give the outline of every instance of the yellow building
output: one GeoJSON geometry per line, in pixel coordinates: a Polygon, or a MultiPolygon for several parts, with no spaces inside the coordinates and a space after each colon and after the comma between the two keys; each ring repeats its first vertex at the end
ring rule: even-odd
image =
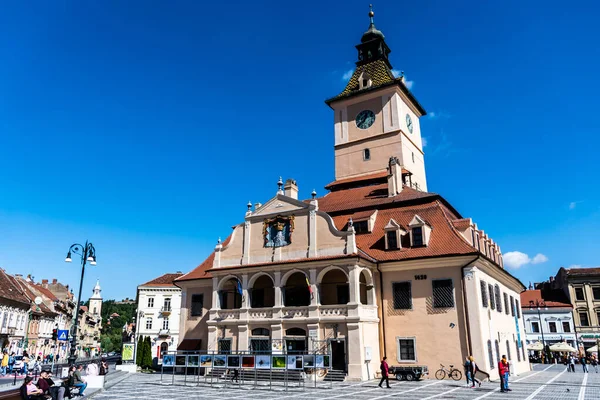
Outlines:
{"type": "Polygon", "coordinates": [[[325,347],[332,354],[331,367],[355,381],[374,377],[385,354],[392,365],[426,365],[432,374],[441,363],[461,365],[467,355],[474,355],[482,369],[493,373],[501,354],[507,354],[517,374],[529,369],[523,345],[524,331],[518,298],[524,286],[503,268],[500,248],[469,218],[465,218],[440,195],[427,192],[424,156],[419,119],[427,114],[403,80],[393,74],[385,37],[375,26],[371,12],[369,29],[362,35],[356,69],[342,93],[326,101],[334,113],[335,181],[325,186],[329,193],[319,199],[314,192],[302,201],[295,180],[279,181],[277,193],[263,204],[250,205],[227,239],[218,243],[213,253],[195,269],[175,281],[182,289],[180,350],[275,352],[302,353],[325,347]]]}

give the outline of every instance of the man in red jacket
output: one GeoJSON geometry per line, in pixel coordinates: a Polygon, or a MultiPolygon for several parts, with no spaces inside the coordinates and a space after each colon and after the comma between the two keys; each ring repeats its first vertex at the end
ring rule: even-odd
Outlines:
{"type": "Polygon", "coordinates": [[[508,388],[509,370],[509,365],[506,359],[506,355],[503,355],[501,360],[499,361],[498,366],[499,373],[500,379],[500,386],[501,392],[507,392],[512,390],[508,388]]]}
{"type": "Polygon", "coordinates": [[[388,357],[383,357],[380,367],[382,376],[382,378],[379,384],[380,389],[381,388],[384,381],[386,382],[387,388],[391,388],[389,382],[389,377],[388,379],[389,371],[389,367],[386,361],[388,357]]]}

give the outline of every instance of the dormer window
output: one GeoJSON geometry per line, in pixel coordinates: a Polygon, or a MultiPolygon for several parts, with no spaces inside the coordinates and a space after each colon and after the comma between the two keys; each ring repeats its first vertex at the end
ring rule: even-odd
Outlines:
{"type": "Polygon", "coordinates": [[[368,74],[364,73],[363,72],[359,78],[359,90],[366,89],[371,87],[373,83],[371,78],[368,74]]]}
{"type": "Polygon", "coordinates": [[[385,246],[386,250],[397,250],[402,248],[401,243],[401,236],[407,232],[394,220],[390,219],[389,223],[384,227],[385,235],[385,246]]]}
{"type": "Polygon", "coordinates": [[[418,247],[427,246],[429,241],[430,235],[432,228],[421,218],[417,215],[415,215],[409,225],[410,231],[411,247],[418,247]]]}
{"type": "Polygon", "coordinates": [[[412,242],[413,247],[416,247],[423,246],[423,234],[422,227],[416,227],[412,229],[412,242]]]}

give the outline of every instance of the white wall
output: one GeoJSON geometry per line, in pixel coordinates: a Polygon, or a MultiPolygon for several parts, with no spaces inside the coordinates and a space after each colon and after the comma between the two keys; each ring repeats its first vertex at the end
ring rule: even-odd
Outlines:
{"type": "Polygon", "coordinates": [[[536,308],[534,308],[530,311],[528,307],[523,308],[524,322],[528,344],[534,343],[542,340],[542,331],[544,340],[546,344],[550,344],[558,342],[562,340],[568,342],[576,347],[575,343],[576,339],[572,314],[571,310],[558,310],[550,308],[546,310],[540,309],[541,322],[536,308]],[[532,327],[532,322],[538,322],[541,330],[535,334],[532,327]],[[550,322],[556,323],[556,332],[550,332],[550,322]],[[563,322],[569,323],[569,332],[565,332],[563,328],[563,322]]]}

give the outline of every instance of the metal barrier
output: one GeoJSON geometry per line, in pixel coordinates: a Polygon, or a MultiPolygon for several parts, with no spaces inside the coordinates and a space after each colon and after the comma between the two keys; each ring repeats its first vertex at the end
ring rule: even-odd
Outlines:
{"type": "Polygon", "coordinates": [[[239,388],[293,390],[305,390],[307,385],[326,388],[331,388],[334,383],[323,380],[331,368],[331,353],[328,346],[317,346],[314,342],[311,351],[286,351],[286,347],[283,342],[273,341],[271,351],[260,352],[246,351],[170,351],[162,353],[161,376],[161,384],[176,385],[180,384],[185,385],[229,387],[234,385],[239,388]],[[170,374],[172,379],[167,379],[170,374]]]}

